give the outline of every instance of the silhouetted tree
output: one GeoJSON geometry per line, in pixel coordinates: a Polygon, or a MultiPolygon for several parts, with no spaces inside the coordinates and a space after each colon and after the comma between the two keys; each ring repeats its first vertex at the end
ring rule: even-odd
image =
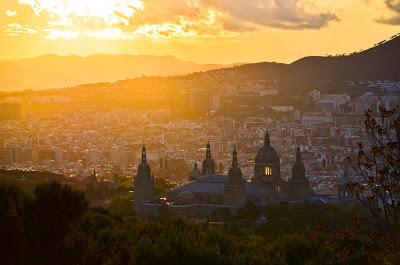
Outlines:
{"type": "Polygon", "coordinates": [[[399,108],[388,110],[380,106],[379,117],[374,119],[372,111],[366,111],[365,128],[371,144],[371,148],[367,151],[361,143],[359,145],[360,149],[353,165],[358,175],[362,177],[363,182],[350,182],[349,188],[362,204],[371,212],[373,216],[382,220],[387,225],[393,225],[400,230],[400,130],[400,117],[399,108]]]}
{"type": "Polygon", "coordinates": [[[54,181],[49,183],[37,186],[34,191],[35,199],[29,210],[29,214],[25,220],[26,235],[28,240],[32,247],[33,255],[36,263],[43,264],[53,264],[58,263],[57,258],[61,250],[62,241],[71,230],[74,223],[78,221],[81,216],[87,211],[88,205],[83,192],[77,191],[66,185],[54,181]]]}
{"type": "Polygon", "coordinates": [[[24,220],[26,213],[26,204],[31,201],[23,192],[20,188],[3,184],[0,184],[0,251],[2,254],[0,258],[0,263],[10,264],[19,263],[20,259],[23,254],[24,240],[24,220]]]}

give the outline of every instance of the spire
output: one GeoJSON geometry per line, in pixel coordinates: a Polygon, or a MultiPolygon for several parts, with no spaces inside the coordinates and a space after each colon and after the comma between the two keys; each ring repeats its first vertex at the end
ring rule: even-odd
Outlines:
{"type": "Polygon", "coordinates": [[[206,159],[211,159],[211,148],[210,143],[208,140],[206,151],[206,159]]]}
{"type": "Polygon", "coordinates": [[[300,163],[302,162],[301,153],[300,147],[298,146],[296,150],[296,163],[300,163]]]}
{"type": "Polygon", "coordinates": [[[206,156],[204,160],[203,159],[202,168],[202,173],[203,175],[210,174],[215,174],[215,165],[213,159],[212,161],[211,152],[211,147],[209,142],[208,140],[206,152],[206,156]]]}
{"type": "Polygon", "coordinates": [[[147,162],[146,152],[146,148],[143,144],[142,151],[142,162],[145,163],[147,162]]]}
{"type": "Polygon", "coordinates": [[[265,134],[265,138],[264,145],[266,146],[270,146],[270,136],[268,130],[268,128],[265,134]]]}
{"type": "Polygon", "coordinates": [[[236,146],[235,144],[232,158],[232,167],[238,167],[238,162],[237,155],[236,146]]]}

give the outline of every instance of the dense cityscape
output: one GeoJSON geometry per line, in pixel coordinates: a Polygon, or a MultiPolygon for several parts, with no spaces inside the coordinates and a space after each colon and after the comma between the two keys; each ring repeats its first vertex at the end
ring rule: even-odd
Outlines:
{"type": "Polygon", "coordinates": [[[229,0],[101,0],[1,0],[0,9],[0,265],[355,265],[400,265],[400,0],[229,0]]]}
{"type": "MultiPolygon", "coordinates": [[[[379,104],[392,109],[399,101],[400,83],[386,82],[368,83],[371,90],[355,98],[345,94],[323,94],[315,88],[303,98],[309,102],[308,111],[302,111],[294,106],[263,106],[273,112],[269,115],[258,115],[250,112],[244,117],[235,118],[218,112],[227,96],[219,95],[204,96],[189,106],[204,116],[188,119],[177,117],[171,109],[148,110],[116,109],[108,111],[100,111],[88,108],[81,111],[50,113],[30,112],[24,111],[24,103],[2,103],[1,108],[4,117],[1,126],[1,145],[0,158],[1,168],[8,169],[47,171],[82,180],[88,177],[94,168],[102,180],[111,180],[116,170],[122,175],[132,178],[135,174],[143,143],[148,147],[148,159],[153,166],[156,177],[165,179],[175,185],[185,183],[194,162],[203,159],[206,143],[210,141],[217,167],[217,172],[226,173],[229,168],[233,146],[236,145],[239,152],[239,159],[244,177],[249,178],[253,173],[254,153],[262,142],[264,133],[268,130],[281,159],[283,177],[288,180],[296,147],[300,146],[312,189],[317,193],[334,195],[336,191],[336,184],[343,172],[344,159],[357,153],[358,142],[366,142],[364,129],[365,111],[369,109],[377,109],[379,104]]],[[[264,82],[259,81],[251,88],[248,84],[246,93],[256,93],[264,82]]]]}

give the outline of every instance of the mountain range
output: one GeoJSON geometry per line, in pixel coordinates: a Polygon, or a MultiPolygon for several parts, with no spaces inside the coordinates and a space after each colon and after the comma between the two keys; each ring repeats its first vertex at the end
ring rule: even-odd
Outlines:
{"type": "Polygon", "coordinates": [[[28,89],[42,89],[74,86],[81,84],[103,82],[110,82],[143,76],[154,76],[183,75],[189,73],[204,71],[211,71],[221,68],[225,68],[225,72],[232,72],[254,79],[276,79],[283,90],[290,91],[295,90],[300,93],[316,88],[326,92],[337,92],[344,89],[345,82],[349,80],[357,81],[362,80],[400,80],[400,34],[392,36],[389,40],[382,41],[371,48],[361,51],[346,55],[330,56],[313,56],[305,57],[290,64],[265,62],[241,65],[234,67],[230,65],[203,65],[179,60],[171,56],[144,56],[122,55],[94,55],[89,57],[48,55],[30,59],[23,59],[0,62],[0,91],[28,89]]]}
{"type": "Polygon", "coordinates": [[[171,56],[133,55],[103,55],[99,54],[86,57],[74,56],[61,56],[49,54],[29,59],[20,59],[4,61],[0,61],[0,91],[7,91],[29,89],[37,90],[66,87],[89,83],[100,82],[110,82],[143,76],[159,76],[180,75],[189,73],[209,70],[224,67],[223,65],[211,64],[199,64],[183,61],[171,56]]]}

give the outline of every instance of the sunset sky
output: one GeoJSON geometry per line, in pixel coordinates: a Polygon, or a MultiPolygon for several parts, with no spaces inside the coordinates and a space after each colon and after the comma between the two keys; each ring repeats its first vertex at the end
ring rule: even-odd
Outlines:
{"type": "Polygon", "coordinates": [[[228,63],[266,61],[290,62],[307,55],[322,55],[349,52],[369,47],[400,32],[400,0],[0,0],[0,59],[25,58],[51,53],[62,55],[80,55],[84,56],[96,53],[126,54],[172,55],[181,59],[202,63],[228,63]]]}

